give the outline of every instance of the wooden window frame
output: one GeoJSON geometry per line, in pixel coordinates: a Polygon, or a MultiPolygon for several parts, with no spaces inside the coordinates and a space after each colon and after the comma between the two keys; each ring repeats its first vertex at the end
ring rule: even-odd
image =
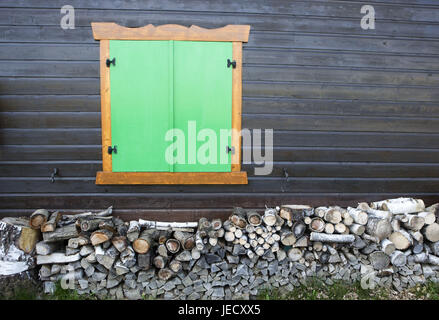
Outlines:
{"type": "Polygon", "coordinates": [[[228,25],[224,27],[215,29],[206,29],[196,26],[187,27],[173,24],[163,25],[156,27],[150,24],[139,28],[126,28],[115,23],[97,22],[91,22],[94,40],[100,40],[100,78],[101,110],[102,144],[102,154],[103,170],[96,173],[96,184],[100,185],[117,184],[242,184],[248,184],[247,172],[241,170],[241,134],[240,136],[242,117],[242,42],[248,42],[250,25],[228,25]],[[233,58],[236,62],[236,67],[232,71],[232,132],[231,143],[235,151],[231,157],[231,172],[112,172],[112,157],[107,151],[108,146],[112,146],[111,133],[111,114],[110,71],[106,64],[106,60],[109,56],[109,40],[164,40],[197,41],[215,41],[232,42],[233,58]]]}

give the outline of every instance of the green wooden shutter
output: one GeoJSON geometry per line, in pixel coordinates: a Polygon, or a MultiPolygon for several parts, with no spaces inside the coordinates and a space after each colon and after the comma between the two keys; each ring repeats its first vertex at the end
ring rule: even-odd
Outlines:
{"type": "MultiPolygon", "coordinates": [[[[110,40],[110,58],[116,58],[116,65],[110,67],[111,98],[111,125],[112,145],[117,145],[117,152],[112,155],[112,172],[231,172],[231,154],[226,152],[226,147],[221,145],[219,137],[221,129],[230,130],[232,113],[232,68],[227,68],[227,59],[232,59],[232,43],[228,42],[160,41],[142,41],[110,40]],[[216,156],[214,163],[201,164],[194,153],[191,154],[196,158],[190,159],[191,145],[188,141],[189,136],[188,127],[189,122],[196,124],[195,139],[202,129],[210,129],[218,138],[215,150],[216,156]],[[165,159],[165,152],[171,142],[165,142],[165,133],[172,128],[183,130],[186,138],[185,164],[168,164],[165,159]]],[[[198,151],[204,142],[198,140],[195,144],[195,151],[198,151]]],[[[227,137],[227,145],[231,146],[231,138],[227,137]]]]}
{"type": "MultiPolygon", "coordinates": [[[[196,121],[196,134],[205,129],[210,129],[217,134],[216,159],[216,164],[202,164],[195,158],[195,164],[189,163],[190,151],[190,145],[186,143],[186,164],[174,164],[174,172],[231,172],[231,153],[226,153],[226,146],[220,147],[220,129],[230,130],[232,121],[232,68],[227,68],[227,59],[232,60],[232,42],[211,42],[175,41],[174,46],[174,127],[183,130],[188,140],[188,121],[196,121]],[[220,164],[220,160],[221,154],[226,154],[227,163],[220,164]]],[[[195,150],[198,150],[205,142],[197,141],[195,150]]],[[[227,145],[231,146],[231,138],[228,137],[227,145]]]]}
{"type": "Polygon", "coordinates": [[[172,41],[140,41],[110,40],[110,58],[116,58],[115,66],[110,65],[111,99],[111,128],[112,144],[117,146],[117,153],[112,153],[112,172],[150,172],[171,171],[170,165],[165,162],[164,155],[167,145],[164,140],[165,133],[172,125],[172,41]]]}

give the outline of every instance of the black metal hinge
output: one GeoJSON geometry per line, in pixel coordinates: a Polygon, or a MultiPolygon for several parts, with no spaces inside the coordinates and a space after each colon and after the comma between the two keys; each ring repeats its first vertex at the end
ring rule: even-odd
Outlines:
{"type": "Polygon", "coordinates": [[[235,152],[235,147],[231,146],[233,147],[226,146],[226,153],[230,153],[230,151],[233,155],[235,152]]]}
{"type": "Polygon", "coordinates": [[[115,58],[111,59],[113,60],[107,59],[106,60],[106,66],[109,67],[111,66],[109,65],[113,64],[114,67],[115,65],[115,58]]]}
{"type": "Polygon", "coordinates": [[[112,154],[114,152],[116,155],[117,153],[117,146],[111,147],[113,146],[109,146],[108,149],[108,154],[112,154]]]}
{"type": "Polygon", "coordinates": [[[231,61],[230,59],[227,59],[227,66],[229,69],[231,65],[233,68],[236,68],[236,62],[235,60],[231,61]]]}

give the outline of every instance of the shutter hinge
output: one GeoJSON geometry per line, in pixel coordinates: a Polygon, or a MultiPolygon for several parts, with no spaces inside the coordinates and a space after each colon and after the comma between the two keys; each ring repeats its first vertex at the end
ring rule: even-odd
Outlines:
{"type": "Polygon", "coordinates": [[[114,147],[110,146],[108,146],[108,154],[112,154],[114,152],[116,155],[117,153],[117,146],[115,145],[114,147]]]}
{"type": "Polygon", "coordinates": [[[115,65],[115,58],[111,59],[113,60],[107,59],[106,60],[106,66],[109,67],[111,66],[109,65],[113,64],[114,67],[115,65]]]}
{"type": "Polygon", "coordinates": [[[227,67],[230,68],[231,64],[233,68],[236,68],[236,62],[235,60],[231,61],[229,60],[231,59],[227,59],[227,67]]]}
{"type": "Polygon", "coordinates": [[[226,146],[226,153],[230,153],[230,151],[233,155],[235,152],[235,147],[231,146],[233,147],[226,146]]]}

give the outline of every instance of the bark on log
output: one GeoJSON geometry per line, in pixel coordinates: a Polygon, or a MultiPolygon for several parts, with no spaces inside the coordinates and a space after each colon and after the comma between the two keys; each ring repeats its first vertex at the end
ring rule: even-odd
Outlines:
{"type": "Polygon", "coordinates": [[[217,230],[221,228],[222,227],[222,223],[220,219],[214,219],[211,221],[211,225],[213,230],[217,230]]]}
{"type": "Polygon", "coordinates": [[[325,229],[325,223],[321,218],[317,217],[313,218],[309,226],[310,230],[316,232],[323,232],[325,229]]]}
{"type": "Polygon", "coordinates": [[[422,217],[418,215],[410,214],[406,214],[407,221],[408,222],[404,223],[405,227],[409,229],[414,231],[418,231],[421,230],[425,223],[425,219],[422,217]]]}
{"type": "Polygon", "coordinates": [[[337,223],[334,227],[336,232],[340,234],[345,234],[347,229],[346,225],[342,223],[337,223]]]}
{"type": "Polygon", "coordinates": [[[424,211],[419,213],[418,212],[418,216],[424,218],[424,221],[426,225],[429,225],[435,222],[436,221],[436,217],[434,213],[435,212],[424,211]]]}
{"type": "Polygon", "coordinates": [[[174,274],[171,270],[167,268],[163,268],[158,271],[157,275],[160,280],[166,281],[170,279],[174,274]]]}
{"type": "Polygon", "coordinates": [[[324,232],[328,234],[333,234],[335,230],[335,229],[333,224],[328,222],[329,223],[326,223],[324,232]]]}
{"type": "Polygon", "coordinates": [[[368,204],[364,202],[358,204],[357,209],[359,209],[369,214],[369,216],[374,217],[376,217],[382,219],[386,219],[390,221],[392,218],[392,213],[388,211],[386,211],[370,208],[368,204]]]}
{"type": "Polygon", "coordinates": [[[95,246],[110,240],[113,236],[113,234],[110,230],[106,229],[102,229],[95,231],[91,234],[90,239],[91,244],[94,246],[95,246]]]}
{"type": "Polygon", "coordinates": [[[168,259],[165,257],[159,255],[155,257],[154,256],[153,262],[154,266],[159,269],[161,269],[165,268],[166,264],[168,259]]]}
{"type": "Polygon", "coordinates": [[[41,232],[53,232],[56,228],[57,224],[61,217],[61,216],[60,212],[57,211],[53,213],[50,216],[49,220],[42,224],[41,228],[41,232]]]}
{"type": "Polygon", "coordinates": [[[152,257],[152,251],[150,251],[145,254],[138,254],[137,257],[138,264],[139,268],[144,269],[142,270],[147,270],[151,267],[152,261],[151,263],[152,257]]]}
{"type": "Polygon", "coordinates": [[[54,230],[56,231],[43,233],[43,240],[49,242],[65,240],[72,238],[78,237],[79,233],[74,223],[69,225],[56,229],[54,230]]]}
{"type": "Polygon", "coordinates": [[[336,224],[340,222],[341,222],[342,219],[340,210],[339,209],[335,207],[331,207],[326,210],[324,216],[324,220],[332,224],[336,224]]]}
{"type": "Polygon", "coordinates": [[[197,228],[198,226],[198,222],[168,222],[152,221],[140,219],[138,220],[140,226],[143,227],[150,229],[158,229],[158,228],[163,230],[165,229],[180,228],[197,228]]]}
{"type": "Polygon", "coordinates": [[[237,227],[242,229],[246,227],[247,223],[247,216],[246,212],[243,208],[237,207],[235,207],[233,211],[233,213],[229,218],[230,221],[237,227]]]}
{"type": "Polygon", "coordinates": [[[421,199],[405,198],[399,198],[393,199],[389,199],[382,201],[373,203],[371,208],[380,209],[392,212],[394,214],[403,214],[414,213],[424,211],[425,207],[424,203],[421,199]]]}
{"type": "Polygon", "coordinates": [[[399,229],[401,230],[393,232],[389,237],[389,240],[395,244],[395,248],[399,250],[406,250],[413,243],[410,234],[408,234],[405,230],[399,229]]]}
{"type": "Polygon", "coordinates": [[[285,246],[289,246],[293,245],[296,241],[296,237],[295,237],[294,233],[286,229],[285,230],[281,230],[280,236],[280,240],[283,245],[285,246]]]}
{"type": "Polygon", "coordinates": [[[167,257],[168,257],[168,249],[167,249],[165,244],[160,244],[157,248],[157,252],[160,256],[167,257]]]}
{"type": "Polygon", "coordinates": [[[31,224],[29,224],[32,229],[40,229],[43,224],[49,219],[49,212],[45,209],[38,209],[31,214],[29,222],[31,224]]]}
{"type": "Polygon", "coordinates": [[[386,253],[386,254],[390,256],[396,249],[395,244],[389,240],[387,239],[385,239],[381,241],[381,245],[382,251],[386,253]]]}
{"type": "MultiPolygon", "coordinates": [[[[171,239],[173,238],[166,240],[166,247],[168,251],[172,254],[173,254],[177,253],[180,249],[180,247],[181,245],[179,240],[177,239],[171,239]]],[[[184,239],[181,240],[184,241],[184,239]]],[[[175,237],[175,232],[174,235],[175,237]]]]}
{"type": "Polygon", "coordinates": [[[301,249],[297,248],[292,248],[288,250],[287,255],[290,261],[295,262],[299,261],[303,256],[303,251],[301,249]]]}
{"type": "Polygon", "coordinates": [[[262,223],[262,219],[260,214],[255,211],[248,211],[247,214],[247,220],[249,224],[249,225],[254,226],[258,226],[262,223]]]}
{"type": "Polygon", "coordinates": [[[392,233],[392,229],[391,225],[389,221],[385,219],[381,219],[376,217],[371,217],[370,219],[369,217],[366,227],[366,231],[371,235],[377,237],[380,241],[386,238],[392,233]]]}
{"type": "Polygon", "coordinates": [[[176,260],[173,260],[169,262],[169,268],[172,272],[177,273],[181,270],[182,270],[182,263],[180,261],[176,260]]]}
{"type": "Polygon", "coordinates": [[[55,252],[59,250],[61,250],[62,244],[58,242],[49,242],[41,241],[36,244],[36,254],[39,255],[48,255],[55,252]]]}
{"type": "Polygon", "coordinates": [[[131,246],[127,246],[125,250],[120,253],[120,260],[124,266],[130,268],[136,265],[136,255],[132,247],[131,246]]]}
{"type": "Polygon", "coordinates": [[[367,213],[359,209],[348,207],[347,209],[350,215],[353,219],[355,223],[362,225],[366,225],[368,221],[368,217],[367,213]]]}
{"type": "Polygon", "coordinates": [[[267,208],[265,211],[263,216],[262,219],[266,226],[273,226],[276,224],[277,218],[277,213],[275,209],[271,208],[267,208]]]}
{"type": "Polygon", "coordinates": [[[126,237],[124,236],[118,236],[112,238],[112,243],[115,248],[120,252],[122,252],[126,249],[128,245],[128,241],[126,237]]]}
{"type": "Polygon", "coordinates": [[[310,236],[310,240],[313,241],[327,242],[344,243],[351,243],[355,241],[355,236],[350,234],[346,235],[317,233],[318,232],[311,232],[310,236]]]}
{"type": "Polygon", "coordinates": [[[159,231],[155,229],[147,229],[143,231],[142,232],[139,236],[133,243],[133,247],[136,253],[144,254],[148,252],[155,242],[159,235],[159,231]]]}
{"type": "Polygon", "coordinates": [[[64,263],[68,263],[78,261],[82,258],[81,257],[79,253],[72,255],[67,256],[63,253],[57,252],[47,255],[37,255],[36,257],[37,263],[38,265],[45,264],[64,263]]]}
{"type": "Polygon", "coordinates": [[[139,236],[140,232],[140,227],[139,222],[135,221],[130,221],[129,226],[127,232],[127,238],[130,242],[134,242],[139,236]]]}
{"type": "Polygon", "coordinates": [[[352,233],[356,235],[360,236],[364,233],[366,228],[364,227],[366,226],[362,225],[354,223],[349,228],[351,232],[352,233]]]}

